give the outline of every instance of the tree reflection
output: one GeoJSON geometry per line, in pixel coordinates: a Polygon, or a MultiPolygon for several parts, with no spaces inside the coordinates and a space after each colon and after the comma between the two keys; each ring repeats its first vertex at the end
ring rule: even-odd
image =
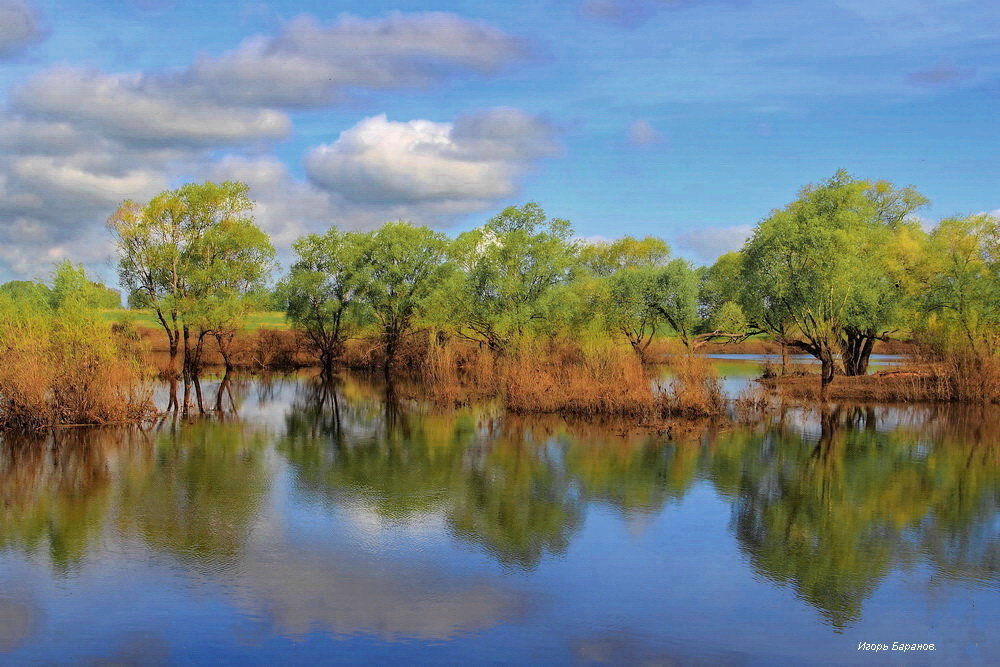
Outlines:
{"type": "Polygon", "coordinates": [[[580,503],[571,491],[568,477],[560,463],[546,455],[544,444],[500,430],[491,412],[471,410],[441,414],[426,413],[400,403],[401,391],[391,385],[366,386],[348,381],[335,386],[318,380],[306,387],[288,415],[281,449],[296,469],[298,482],[306,491],[333,503],[361,503],[388,521],[403,521],[432,511],[443,516],[456,536],[481,545],[502,563],[532,568],[546,552],[559,553],[565,549],[570,531],[579,523],[580,503]]]}
{"type": "Polygon", "coordinates": [[[0,443],[0,548],[19,548],[29,552],[44,549],[53,567],[59,570],[68,570],[85,558],[92,543],[99,535],[112,500],[110,459],[116,451],[127,450],[134,454],[140,444],[136,431],[117,429],[72,429],[55,431],[49,434],[7,434],[0,443]]]}
{"type": "Polygon", "coordinates": [[[881,431],[874,410],[859,408],[835,408],[821,413],[819,439],[781,428],[731,434],[731,444],[720,446],[713,467],[719,489],[731,494],[734,489],[734,472],[738,470],[733,523],[736,535],[756,570],[771,580],[792,586],[801,597],[816,607],[834,627],[842,628],[859,618],[863,604],[893,567],[906,565],[929,552],[932,564],[952,575],[971,565],[982,576],[997,576],[996,541],[989,528],[997,511],[997,484],[996,449],[974,442],[950,443],[921,437],[901,428],[881,431]],[[947,545],[937,557],[929,544],[947,545]],[[738,464],[725,460],[737,456],[738,464]]]}
{"type": "Polygon", "coordinates": [[[166,422],[153,435],[153,462],[147,469],[129,468],[121,482],[118,523],[120,530],[139,536],[149,545],[187,561],[217,564],[221,558],[235,558],[241,551],[269,484],[269,475],[265,465],[267,440],[263,432],[244,423],[198,420],[186,423],[166,422]]]}
{"type": "MultiPolygon", "coordinates": [[[[1000,493],[1000,410],[994,407],[839,407],[785,410],[764,423],[721,430],[694,428],[688,438],[652,433],[619,422],[571,421],[556,417],[513,417],[487,405],[444,411],[417,402],[411,386],[386,384],[382,378],[346,375],[328,380],[223,378],[218,386],[205,385],[224,406],[225,419],[167,420],[154,429],[71,429],[44,436],[5,436],[0,445],[0,548],[45,558],[57,572],[74,569],[115,529],[126,544],[139,544],[197,567],[239,564],[241,571],[253,570],[249,538],[277,471],[272,442],[291,469],[297,492],[332,509],[361,510],[389,527],[435,518],[451,535],[507,567],[533,568],[546,558],[564,553],[585,519],[588,505],[603,504],[628,518],[659,513],[666,504],[681,502],[695,485],[708,483],[732,509],[730,526],[751,567],[764,578],[795,591],[837,629],[859,620],[866,601],[892,571],[917,566],[932,569],[932,578],[995,586],[1000,578],[1000,536],[996,531],[1000,493]],[[265,415],[293,389],[294,400],[284,407],[284,429],[277,440],[252,420],[255,399],[265,415]]],[[[292,559],[298,547],[282,543],[280,552],[292,559]]],[[[306,579],[295,579],[295,591],[314,585],[306,579]]]]}

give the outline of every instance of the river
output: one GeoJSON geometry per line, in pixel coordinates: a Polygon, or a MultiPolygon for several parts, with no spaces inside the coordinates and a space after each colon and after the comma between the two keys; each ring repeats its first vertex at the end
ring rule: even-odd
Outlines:
{"type": "MultiPolygon", "coordinates": [[[[657,430],[629,423],[507,416],[490,404],[445,411],[422,403],[406,388],[351,375],[327,385],[302,372],[288,377],[236,379],[223,388],[224,416],[187,422],[167,418],[152,428],[60,429],[48,435],[5,436],[0,443],[0,663],[431,663],[474,662],[583,664],[686,663],[794,664],[815,663],[1000,664],[1000,419],[995,407],[859,405],[787,406],[752,423],[702,423],[657,430]],[[934,643],[934,651],[869,654],[859,643],[934,643]]],[[[718,359],[730,393],[746,383],[759,359],[718,359]]],[[[219,382],[209,381],[204,389],[213,398],[219,382]]]]}

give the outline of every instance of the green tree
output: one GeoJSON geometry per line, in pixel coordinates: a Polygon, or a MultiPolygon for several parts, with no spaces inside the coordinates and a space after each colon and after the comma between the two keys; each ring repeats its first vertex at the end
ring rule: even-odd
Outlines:
{"type": "Polygon", "coordinates": [[[293,244],[296,260],[281,288],[287,302],[287,317],[294,327],[304,333],[325,372],[329,373],[343,352],[346,341],[357,333],[363,320],[360,297],[363,273],[360,266],[363,236],[355,233],[344,233],[334,227],[322,235],[312,234],[300,239],[293,244]]]}
{"type": "Polygon", "coordinates": [[[71,298],[81,300],[88,308],[107,309],[116,309],[121,307],[120,293],[98,282],[92,281],[87,275],[86,271],[82,265],[75,265],[67,260],[59,263],[54,271],[52,288],[49,292],[49,303],[54,308],[60,308],[66,300],[71,298]]]}
{"type": "Polygon", "coordinates": [[[14,302],[25,304],[33,308],[43,309],[49,305],[51,300],[51,290],[46,284],[37,282],[13,280],[0,285],[0,294],[9,298],[14,302]]]}
{"type": "Polygon", "coordinates": [[[663,320],[662,315],[655,305],[657,301],[658,273],[656,269],[649,267],[632,267],[618,270],[606,278],[606,289],[601,300],[601,309],[607,328],[611,331],[624,335],[640,359],[645,359],[646,350],[651,343],[659,325],[663,320]]]}
{"type": "Polygon", "coordinates": [[[404,221],[399,221],[386,224],[361,238],[359,251],[358,276],[361,297],[378,323],[385,354],[385,367],[388,371],[394,364],[401,343],[412,331],[417,318],[422,314],[432,292],[445,277],[449,268],[445,262],[449,243],[444,235],[404,221]]]}
{"type": "Polygon", "coordinates": [[[931,234],[927,262],[927,289],[924,294],[923,308],[936,319],[931,324],[947,337],[964,341],[978,358],[996,351],[1000,346],[1000,220],[990,215],[976,215],[963,218],[949,218],[941,221],[931,234]]]}
{"type": "Polygon", "coordinates": [[[564,219],[547,218],[542,208],[533,202],[520,207],[508,207],[481,227],[458,236],[452,253],[459,270],[443,291],[445,303],[460,337],[486,344],[495,351],[502,351],[525,336],[533,326],[551,317],[553,310],[560,305],[553,300],[555,286],[569,281],[578,262],[570,223],[564,219]]]}
{"type": "Polygon", "coordinates": [[[246,184],[233,182],[215,183],[187,184],[176,190],[162,192],[145,204],[125,201],[109,220],[119,260],[119,276],[122,284],[130,293],[130,301],[152,310],[167,334],[171,364],[175,368],[179,348],[183,342],[185,378],[197,373],[202,340],[210,333],[233,330],[245,313],[249,297],[263,287],[273,266],[274,250],[268,238],[255,224],[251,214],[253,205],[246,184]],[[196,336],[194,350],[191,344],[191,332],[196,336]]]}
{"type": "Polygon", "coordinates": [[[580,249],[580,261],[596,275],[608,277],[625,268],[661,266],[667,262],[670,256],[670,249],[667,243],[660,238],[649,236],[639,239],[629,235],[610,242],[585,244],[580,249]]]}
{"type": "Polygon", "coordinates": [[[874,341],[887,338],[896,330],[908,297],[894,273],[899,265],[892,251],[896,236],[913,225],[908,216],[925,200],[909,187],[898,191],[888,184],[856,180],[842,170],[821,185],[804,187],[798,199],[761,222],[743,250],[741,306],[754,327],[818,358],[822,366],[822,385],[824,392],[834,376],[834,354],[841,353],[847,374],[865,373],[874,341]]]}

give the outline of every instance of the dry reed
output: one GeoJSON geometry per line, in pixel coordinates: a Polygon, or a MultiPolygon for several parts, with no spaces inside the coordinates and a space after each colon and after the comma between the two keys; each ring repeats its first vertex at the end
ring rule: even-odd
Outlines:
{"type": "Polygon", "coordinates": [[[63,313],[24,313],[7,309],[0,321],[0,428],[28,430],[58,425],[81,424],[102,424],[141,420],[153,412],[148,370],[141,360],[143,355],[136,337],[119,328],[113,330],[105,324],[83,314],[63,313]]]}
{"type": "Polygon", "coordinates": [[[678,365],[673,379],[665,383],[655,383],[649,370],[628,347],[603,344],[581,345],[562,340],[529,344],[499,356],[484,348],[452,341],[443,345],[431,345],[420,368],[420,374],[430,398],[446,404],[461,405],[474,399],[500,398],[509,412],[518,414],[556,413],[588,416],[605,415],[647,419],[668,416],[698,417],[724,413],[725,404],[720,385],[707,361],[699,358],[684,358],[678,365]]]}

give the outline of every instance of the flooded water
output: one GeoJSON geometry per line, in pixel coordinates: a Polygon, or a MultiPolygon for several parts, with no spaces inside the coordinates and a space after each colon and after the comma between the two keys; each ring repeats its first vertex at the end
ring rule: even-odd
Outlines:
{"type": "MultiPolygon", "coordinates": [[[[408,390],[352,376],[330,385],[304,376],[234,381],[221,398],[229,413],[221,419],[164,422],[151,429],[62,429],[48,436],[6,436],[0,445],[0,663],[453,663],[818,663],[999,664],[1000,658],[1000,410],[946,406],[790,407],[752,425],[702,424],[659,433],[633,425],[505,416],[489,405],[442,412],[417,402],[408,390]],[[934,643],[934,652],[859,653],[861,643],[934,643]]],[[[741,372],[723,367],[733,386],[741,372]]]]}

